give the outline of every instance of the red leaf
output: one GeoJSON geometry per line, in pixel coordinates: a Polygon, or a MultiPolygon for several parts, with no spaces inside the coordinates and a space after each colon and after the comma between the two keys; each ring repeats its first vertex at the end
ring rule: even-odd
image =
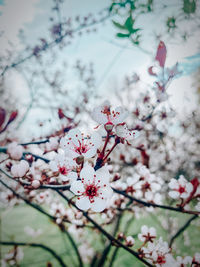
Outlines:
{"type": "Polygon", "coordinates": [[[166,59],[167,50],[165,45],[163,41],[160,41],[160,42],[157,49],[157,53],[155,59],[156,60],[159,62],[160,67],[164,68],[165,63],[166,59]]]}
{"type": "Polygon", "coordinates": [[[6,116],[6,111],[2,108],[0,106],[0,128],[2,126],[5,120],[6,116]]]}
{"type": "Polygon", "coordinates": [[[152,66],[148,68],[148,73],[153,76],[157,76],[157,74],[153,72],[153,66],[152,66]]]}

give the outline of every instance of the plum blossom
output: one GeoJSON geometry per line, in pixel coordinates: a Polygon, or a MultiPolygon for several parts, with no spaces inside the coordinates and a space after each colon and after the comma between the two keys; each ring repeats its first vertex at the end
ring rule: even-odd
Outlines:
{"type": "Polygon", "coordinates": [[[155,241],[154,243],[148,242],[148,243],[147,247],[142,247],[142,252],[147,259],[151,262],[157,267],[170,267],[168,266],[178,267],[178,265],[177,263],[170,253],[170,249],[168,245],[168,243],[163,241],[162,237],[160,237],[159,240],[155,241]]]}
{"type": "Polygon", "coordinates": [[[19,163],[15,164],[11,167],[11,174],[14,176],[12,177],[20,178],[18,177],[22,177],[28,172],[29,168],[29,165],[27,161],[23,160],[22,159],[19,163]]]}
{"type": "Polygon", "coordinates": [[[115,110],[111,109],[111,107],[109,101],[105,101],[103,104],[93,109],[91,116],[93,119],[95,121],[101,125],[101,124],[108,125],[113,125],[111,126],[117,125],[123,123],[125,119],[128,115],[128,113],[125,109],[121,107],[117,107],[115,110]]]}
{"type": "Polygon", "coordinates": [[[10,158],[12,158],[14,160],[20,160],[22,157],[24,149],[23,146],[19,145],[18,144],[17,142],[13,142],[9,144],[7,148],[7,153],[9,154],[10,158]]]}
{"type": "Polygon", "coordinates": [[[106,166],[103,167],[95,171],[91,166],[87,165],[81,170],[80,175],[81,180],[74,181],[71,185],[70,189],[74,194],[78,196],[76,201],[76,205],[79,209],[83,210],[87,210],[91,208],[94,212],[99,212],[103,211],[106,207],[108,198],[110,198],[112,194],[112,190],[109,184],[109,176],[110,178],[109,172],[106,166]]]}
{"type": "Polygon", "coordinates": [[[95,156],[97,152],[97,150],[100,146],[102,140],[100,136],[97,132],[93,133],[89,139],[89,137],[85,138],[83,133],[82,133],[77,129],[73,129],[71,130],[70,130],[67,136],[62,138],[60,142],[61,147],[65,152],[65,154],[69,157],[76,158],[82,156],[85,158],[91,158],[95,156]]]}
{"type": "Polygon", "coordinates": [[[46,151],[49,151],[56,150],[58,147],[59,146],[58,137],[50,137],[49,140],[50,141],[45,144],[46,146],[46,151]]]}
{"type": "Polygon", "coordinates": [[[116,126],[116,135],[121,138],[129,142],[133,140],[139,136],[139,131],[135,130],[136,131],[132,130],[134,131],[129,130],[126,124],[124,123],[125,124],[120,124],[116,126]]]}
{"type": "Polygon", "coordinates": [[[169,192],[169,196],[174,199],[176,199],[180,198],[185,199],[189,197],[191,192],[192,192],[193,188],[193,187],[192,183],[188,182],[184,177],[185,176],[181,175],[178,180],[177,180],[173,178],[170,181],[169,185],[168,185],[170,189],[172,189],[173,190],[169,192]]]}
{"type": "Polygon", "coordinates": [[[138,234],[138,239],[143,242],[153,242],[153,241],[156,237],[156,229],[152,227],[149,228],[145,225],[144,224],[141,228],[141,233],[138,234]]]}
{"type": "Polygon", "coordinates": [[[66,157],[65,155],[61,154],[56,154],[53,161],[52,159],[49,164],[52,171],[55,172],[59,172],[61,177],[62,181],[67,181],[77,179],[77,173],[74,171],[73,171],[76,165],[75,161],[71,159],[66,157]]]}

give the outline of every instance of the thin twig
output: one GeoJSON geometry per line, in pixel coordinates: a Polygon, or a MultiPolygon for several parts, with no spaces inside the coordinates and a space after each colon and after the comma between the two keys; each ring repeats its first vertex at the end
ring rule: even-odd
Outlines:
{"type": "Polygon", "coordinates": [[[190,223],[197,218],[199,217],[196,215],[192,215],[194,216],[190,216],[192,217],[188,220],[187,221],[176,233],[171,239],[169,245],[171,248],[172,246],[172,245],[176,238],[189,227],[190,223]]]}

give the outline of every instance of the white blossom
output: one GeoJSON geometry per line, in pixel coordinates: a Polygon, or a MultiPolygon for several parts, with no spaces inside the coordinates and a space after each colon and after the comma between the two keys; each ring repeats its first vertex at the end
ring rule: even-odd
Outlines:
{"type": "Polygon", "coordinates": [[[22,157],[24,150],[23,146],[20,145],[19,146],[17,142],[13,142],[9,144],[7,148],[7,152],[12,159],[15,160],[20,160],[22,157]]]}
{"type": "Polygon", "coordinates": [[[185,179],[183,175],[181,175],[178,180],[177,180],[173,178],[170,180],[169,187],[173,191],[169,191],[169,196],[172,198],[176,199],[180,198],[185,199],[189,197],[193,189],[193,185],[185,179]]]}
{"type": "Polygon", "coordinates": [[[91,208],[94,212],[99,212],[103,211],[106,207],[107,201],[111,196],[112,194],[112,190],[109,184],[109,176],[110,178],[109,172],[106,166],[105,166],[95,171],[90,165],[86,166],[81,170],[80,175],[81,180],[78,180],[72,183],[70,189],[74,194],[78,196],[76,202],[76,206],[82,210],[87,210],[91,208]]]}
{"type": "Polygon", "coordinates": [[[11,167],[11,174],[14,175],[12,176],[17,178],[21,177],[26,176],[24,175],[28,172],[29,168],[29,165],[27,161],[23,160],[22,159],[19,163],[15,164],[11,167]]]}

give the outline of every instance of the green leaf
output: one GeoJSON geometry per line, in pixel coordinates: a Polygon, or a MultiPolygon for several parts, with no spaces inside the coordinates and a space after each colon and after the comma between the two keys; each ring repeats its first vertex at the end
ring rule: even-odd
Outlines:
{"type": "Polygon", "coordinates": [[[130,36],[129,32],[128,34],[121,33],[117,33],[116,36],[120,38],[129,38],[130,36]]]}
{"type": "Polygon", "coordinates": [[[118,23],[112,20],[113,24],[118,28],[123,30],[127,28],[125,26],[118,23]]]}
{"type": "Polygon", "coordinates": [[[128,29],[129,32],[131,32],[133,27],[134,21],[132,18],[132,16],[129,16],[125,22],[124,26],[127,30],[128,29]]]}

